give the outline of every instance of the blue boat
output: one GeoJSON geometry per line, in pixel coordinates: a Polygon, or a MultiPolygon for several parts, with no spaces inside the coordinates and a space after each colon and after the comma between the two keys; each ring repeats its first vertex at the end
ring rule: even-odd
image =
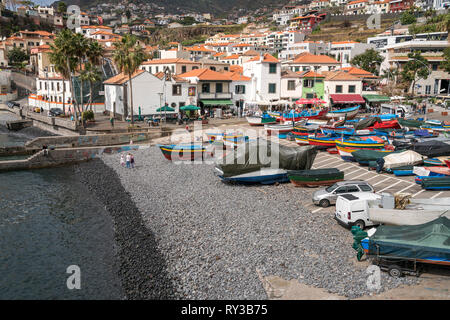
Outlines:
{"type": "Polygon", "coordinates": [[[223,171],[216,167],[215,170],[215,174],[224,181],[227,182],[243,184],[264,184],[285,183],[290,181],[287,174],[287,170],[281,169],[263,168],[260,170],[255,171],[234,176],[230,177],[223,177],[223,171]]]}

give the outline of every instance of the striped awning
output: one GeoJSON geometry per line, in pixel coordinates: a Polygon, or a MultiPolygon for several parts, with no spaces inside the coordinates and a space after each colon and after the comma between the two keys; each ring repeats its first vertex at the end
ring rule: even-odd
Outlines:
{"type": "Polygon", "coordinates": [[[363,95],[364,99],[368,102],[390,102],[391,99],[388,96],[375,94],[365,94],[367,95],[363,95]]]}
{"type": "Polygon", "coordinates": [[[201,100],[202,103],[206,106],[215,106],[230,105],[234,105],[234,103],[230,100],[201,100]]]}

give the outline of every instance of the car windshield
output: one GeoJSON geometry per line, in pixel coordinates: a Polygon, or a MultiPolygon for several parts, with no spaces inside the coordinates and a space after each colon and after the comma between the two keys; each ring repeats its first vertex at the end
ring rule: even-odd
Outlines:
{"type": "Polygon", "coordinates": [[[335,184],[325,189],[326,191],[330,193],[334,191],[337,187],[337,184],[335,184]]]}

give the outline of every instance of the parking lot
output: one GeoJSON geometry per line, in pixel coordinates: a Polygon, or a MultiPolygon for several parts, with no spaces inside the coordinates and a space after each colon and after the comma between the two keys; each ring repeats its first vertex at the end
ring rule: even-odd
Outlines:
{"type": "MultiPolygon", "coordinates": [[[[344,176],[345,180],[363,180],[369,183],[373,186],[377,193],[386,192],[393,194],[398,193],[407,193],[411,194],[413,198],[423,198],[432,199],[437,198],[450,197],[450,191],[430,191],[422,189],[420,185],[416,184],[413,176],[396,177],[395,175],[386,173],[378,174],[375,170],[370,170],[366,167],[361,166],[357,163],[347,162],[341,159],[339,155],[333,155],[323,151],[320,151],[315,160],[312,169],[332,168],[336,168],[344,172],[344,176]]],[[[326,211],[334,212],[334,206],[327,208],[322,208],[315,205],[311,202],[304,205],[313,212],[326,211]]],[[[319,188],[303,188],[307,192],[311,194],[319,188]]]]}

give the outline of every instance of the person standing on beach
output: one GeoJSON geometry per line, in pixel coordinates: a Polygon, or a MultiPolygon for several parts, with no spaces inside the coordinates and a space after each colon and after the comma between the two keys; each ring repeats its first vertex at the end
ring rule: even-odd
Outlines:
{"type": "Polygon", "coordinates": [[[130,168],[131,162],[131,156],[129,152],[126,156],[126,168],[130,168]]]}
{"type": "Polygon", "coordinates": [[[125,165],[125,158],[123,154],[122,153],[120,160],[120,164],[123,168],[125,165]]]}
{"type": "Polygon", "coordinates": [[[134,163],[135,163],[134,159],[134,155],[132,154],[131,153],[130,158],[131,168],[134,168],[134,163]]]}

